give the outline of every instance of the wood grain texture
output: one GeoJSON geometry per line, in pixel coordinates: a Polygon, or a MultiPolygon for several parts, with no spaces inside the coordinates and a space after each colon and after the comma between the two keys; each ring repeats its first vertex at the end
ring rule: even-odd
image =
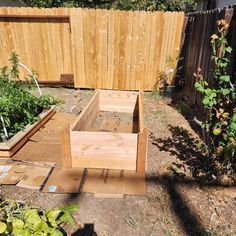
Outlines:
{"type": "Polygon", "coordinates": [[[147,129],[145,128],[142,132],[138,134],[138,143],[137,160],[137,164],[136,171],[139,173],[145,173],[146,169],[147,154],[147,150],[148,138],[147,129]]]}
{"type": "Polygon", "coordinates": [[[67,126],[62,130],[61,135],[61,155],[62,165],[63,169],[71,169],[72,167],[71,147],[70,130],[69,126],[67,126]]]}
{"type": "MultiPolygon", "coordinates": [[[[13,51],[18,53],[22,62],[30,67],[34,68],[38,75],[38,79],[44,81],[60,81],[60,74],[74,74],[74,83],[76,88],[96,88],[126,90],[155,90],[158,86],[159,72],[165,68],[167,58],[176,54],[180,47],[183,24],[184,13],[180,12],[166,12],[122,11],[92,9],[70,8],[55,8],[49,9],[27,8],[0,8],[0,30],[1,36],[0,53],[5,56],[0,58],[0,66],[9,65],[8,58],[13,51]]],[[[22,75],[26,75],[24,71],[21,70],[22,75]]]]}
{"type": "Polygon", "coordinates": [[[208,83],[210,87],[214,80],[214,75],[213,71],[214,67],[214,63],[211,58],[213,53],[212,50],[210,36],[217,33],[217,28],[216,26],[217,20],[224,19],[230,23],[229,33],[227,37],[229,44],[233,49],[233,52],[230,57],[230,64],[232,65],[227,68],[227,74],[234,78],[236,73],[236,55],[235,57],[236,42],[235,37],[236,39],[235,23],[236,7],[231,7],[233,8],[217,9],[205,12],[201,12],[188,15],[187,21],[184,34],[184,44],[182,50],[182,54],[184,55],[182,65],[182,77],[185,78],[185,85],[183,90],[184,96],[186,96],[190,103],[197,105],[204,112],[204,108],[202,104],[202,95],[196,91],[194,85],[196,81],[196,77],[192,75],[197,72],[200,67],[201,71],[201,74],[208,83]]]}
{"type": "Polygon", "coordinates": [[[72,165],[73,167],[94,168],[118,169],[131,170],[136,170],[137,141],[137,134],[119,133],[101,132],[71,131],[70,134],[71,145],[72,165]]]}
{"type": "Polygon", "coordinates": [[[71,128],[71,130],[75,131],[88,130],[91,128],[94,122],[95,121],[99,111],[99,99],[100,101],[99,95],[99,91],[100,90],[96,91],[94,95],[90,101],[80,114],[74,123],[71,128]]]}
{"type": "Polygon", "coordinates": [[[19,132],[8,141],[4,143],[0,143],[0,157],[10,157],[20,149],[30,138],[33,135],[55,114],[54,106],[51,109],[45,112],[40,115],[40,120],[37,122],[31,125],[26,126],[25,130],[19,132]]]}

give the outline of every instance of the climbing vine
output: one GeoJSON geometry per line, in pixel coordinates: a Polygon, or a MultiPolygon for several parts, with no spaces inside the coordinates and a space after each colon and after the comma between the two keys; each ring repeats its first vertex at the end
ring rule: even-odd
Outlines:
{"type": "Polygon", "coordinates": [[[218,175],[229,173],[235,173],[236,169],[236,105],[236,95],[235,82],[229,74],[230,56],[232,49],[228,44],[226,36],[228,31],[229,25],[225,20],[219,20],[217,23],[217,33],[211,36],[211,42],[213,53],[212,59],[214,63],[214,79],[210,85],[199,73],[196,76],[198,80],[195,84],[196,90],[200,92],[203,96],[202,104],[207,111],[207,118],[203,125],[203,127],[208,135],[206,142],[208,149],[208,156],[214,160],[217,163],[218,175]]]}

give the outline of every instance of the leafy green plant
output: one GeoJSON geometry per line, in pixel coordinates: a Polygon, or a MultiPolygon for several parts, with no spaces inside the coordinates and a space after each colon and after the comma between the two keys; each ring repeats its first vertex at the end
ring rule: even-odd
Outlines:
{"type": "Polygon", "coordinates": [[[42,7],[79,7],[100,8],[126,10],[147,10],[152,11],[156,10],[167,11],[179,11],[192,12],[196,9],[196,5],[197,1],[195,0],[152,0],[109,0],[103,1],[105,0],[24,0],[22,1],[31,6],[42,7]]]}
{"type": "Polygon", "coordinates": [[[206,121],[203,123],[203,127],[206,131],[208,135],[207,138],[206,143],[208,147],[208,156],[216,162],[218,167],[218,174],[231,173],[236,171],[236,106],[235,108],[236,100],[236,94],[235,83],[228,74],[228,69],[230,62],[229,57],[232,49],[228,44],[226,37],[229,25],[224,19],[217,22],[218,33],[211,36],[211,43],[213,51],[212,59],[214,62],[214,80],[210,86],[206,80],[204,80],[199,70],[195,75],[198,80],[195,84],[195,88],[203,95],[202,103],[208,114],[206,121]]]}
{"type": "Polygon", "coordinates": [[[15,201],[6,199],[0,198],[0,235],[5,235],[28,236],[32,235],[49,236],[60,236],[67,235],[63,228],[63,224],[68,223],[74,226],[76,223],[73,217],[73,213],[79,209],[79,205],[75,204],[64,207],[59,207],[46,210],[42,209],[43,208],[30,207],[20,202],[15,201]]]}
{"type": "Polygon", "coordinates": [[[27,82],[23,81],[19,79],[19,68],[18,70],[19,61],[18,57],[14,52],[10,60],[11,62],[11,67],[9,68],[6,66],[0,69],[0,116],[2,120],[2,124],[0,121],[0,141],[4,141],[10,138],[19,131],[24,129],[27,124],[31,124],[38,120],[38,116],[44,109],[48,109],[52,105],[56,104],[57,102],[55,99],[47,95],[43,95],[38,97],[35,96],[31,93],[34,87],[31,82],[31,76],[27,78],[27,82]],[[8,134],[6,138],[6,130],[4,133],[4,125],[8,134]]]}

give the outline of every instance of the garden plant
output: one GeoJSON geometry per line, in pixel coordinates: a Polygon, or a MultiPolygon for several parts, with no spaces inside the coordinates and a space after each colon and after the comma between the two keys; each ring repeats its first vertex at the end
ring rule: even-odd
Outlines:
{"type": "Polygon", "coordinates": [[[214,80],[212,84],[208,84],[208,83],[199,72],[196,76],[198,80],[195,84],[195,89],[202,94],[203,98],[202,103],[207,112],[207,119],[203,123],[203,127],[207,133],[205,142],[207,147],[207,156],[216,164],[214,164],[216,172],[216,178],[227,174],[235,177],[236,169],[236,95],[235,82],[229,74],[230,56],[232,50],[227,41],[227,35],[229,24],[224,20],[219,20],[217,23],[217,33],[211,36],[211,42],[213,53],[212,59],[214,63],[214,80]]]}
{"type": "Polygon", "coordinates": [[[30,207],[21,202],[16,201],[2,198],[0,196],[0,235],[6,235],[27,236],[34,235],[49,236],[47,235],[56,236],[60,236],[67,235],[63,227],[67,223],[74,225],[76,224],[72,214],[79,209],[79,205],[75,204],[64,207],[50,208],[52,209],[45,210],[39,207],[30,207]]]}
{"type": "Polygon", "coordinates": [[[10,60],[11,62],[11,66],[10,68],[6,66],[0,69],[0,116],[1,120],[0,125],[0,142],[6,141],[15,135],[19,131],[24,129],[26,125],[31,124],[35,122],[39,119],[38,116],[43,110],[48,109],[52,105],[56,104],[57,102],[53,97],[46,95],[35,96],[32,92],[34,88],[33,84],[31,83],[33,74],[25,80],[20,80],[19,75],[19,57],[14,52],[10,60]]]}

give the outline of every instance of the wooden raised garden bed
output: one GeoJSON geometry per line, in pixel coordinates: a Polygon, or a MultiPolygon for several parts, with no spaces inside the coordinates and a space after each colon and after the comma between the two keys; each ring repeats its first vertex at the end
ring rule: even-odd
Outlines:
{"type": "Polygon", "coordinates": [[[54,107],[53,105],[50,109],[45,111],[39,115],[39,121],[34,123],[35,124],[27,125],[25,128],[25,130],[18,132],[16,135],[6,142],[0,142],[0,158],[9,158],[13,156],[30,138],[33,134],[34,134],[51,118],[55,113],[54,107]]]}
{"type": "Polygon", "coordinates": [[[147,129],[144,128],[143,121],[143,92],[137,92],[116,91],[108,90],[97,90],[92,98],[86,107],[81,113],[73,125],[64,129],[62,133],[62,162],[65,169],[77,167],[84,168],[98,168],[107,169],[130,170],[144,173],[146,167],[147,145],[147,129]]]}

